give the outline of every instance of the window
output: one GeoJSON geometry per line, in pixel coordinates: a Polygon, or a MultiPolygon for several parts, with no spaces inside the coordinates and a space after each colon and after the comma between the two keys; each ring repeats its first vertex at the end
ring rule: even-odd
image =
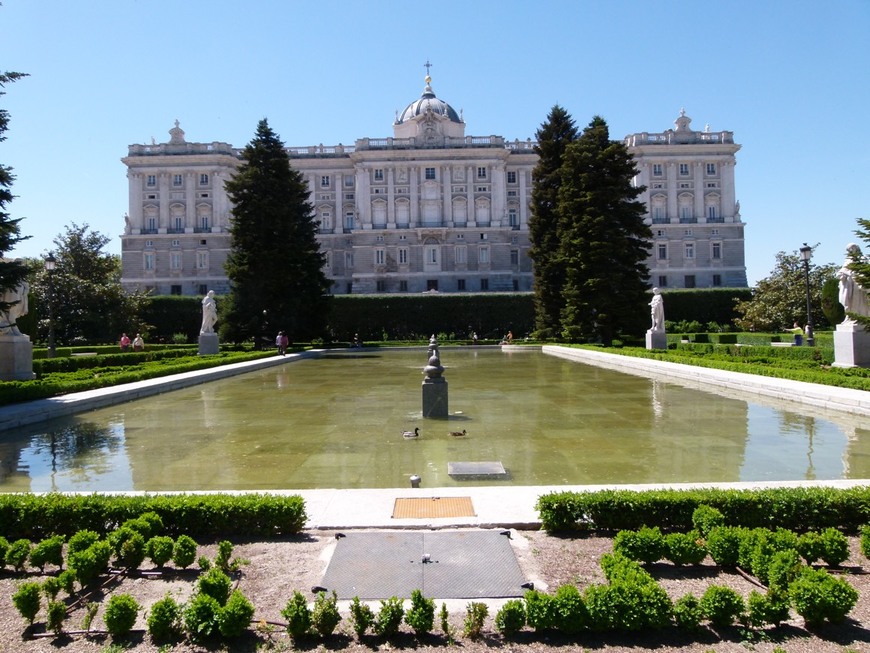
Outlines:
{"type": "Polygon", "coordinates": [[[480,236],[480,240],[487,240],[488,238],[488,234],[486,233],[480,233],[479,236],[480,236]]]}
{"type": "Polygon", "coordinates": [[[519,250],[513,249],[510,252],[510,262],[511,266],[516,267],[519,265],[519,250]]]}
{"type": "Polygon", "coordinates": [[[330,176],[328,175],[325,175],[321,176],[320,186],[323,188],[329,188],[330,186],[330,176]]]}
{"type": "Polygon", "coordinates": [[[689,172],[689,168],[688,164],[682,163],[680,164],[679,165],[679,174],[682,176],[688,176],[689,172]]]}
{"type": "Polygon", "coordinates": [[[658,223],[667,222],[666,213],[666,207],[660,204],[653,205],[652,218],[654,223],[658,223]]]}
{"type": "Polygon", "coordinates": [[[658,260],[667,260],[668,256],[667,255],[667,250],[668,248],[666,243],[659,243],[657,246],[657,256],[658,260]]]}
{"type": "Polygon", "coordinates": [[[177,247],[180,246],[180,240],[176,239],[172,239],[171,243],[173,247],[177,247]]]}
{"type": "Polygon", "coordinates": [[[350,188],[354,187],[354,176],[352,175],[345,175],[344,178],[344,186],[350,188]]]}
{"type": "Polygon", "coordinates": [[[457,234],[457,240],[464,240],[465,236],[464,234],[457,234]]]}
{"type": "Polygon", "coordinates": [[[434,180],[436,179],[435,174],[435,168],[433,167],[428,167],[426,168],[425,169],[425,179],[428,180],[434,180]]]}
{"type": "Polygon", "coordinates": [[[712,285],[716,287],[721,286],[721,275],[718,274],[714,274],[713,277],[712,285]]]}
{"type": "Polygon", "coordinates": [[[176,270],[180,270],[182,266],[182,256],[180,252],[170,252],[170,269],[176,270]]]}
{"type": "Polygon", "coordinates": [[[352,270],[354,267],[354,257],[352,252],[345,252],[345,270],[352,270]]]}
{"type": "Polygon", "coordinates": [[[477,178],[480,179],[486,179],[487,177],[487,171],[486,167],[478,167],[477,170],[477,178]]]}
{"type": "Polygon", "coordinates": [[[153,240],[146,240],[145,242],[145,246],[151,248],[149,247],[153,247],[153,240]]]}
{"type": "Polygon", "coordinates": [[[455,260],[456,264],[463,265],[467,264],[467,248],[464,246],[457,246],[455,249],[455,260]]]}
{"type": "Polygon", "coordinates": [[[208,216],[201,216],[200,227],[203,230],[208,230],[209,228],[209,220],[208,216]]]}
{"type": "Polygon", "coordinates": [[[204,269],[208,269],[209,257],[207,251],[197,251],[197,268],[202,270],[204,269]]]}
{"type": "Polygon", "coordinates": [[[174,218],[174,230],[178,232],[180,232],[184,230],[183,218],[178,216],[174,218]]]}
{"type": "Polygon", "coordinates": [[[708,205],[707,210],[707,215],[708,219],[716,219],[717,215],[717,211],[716,206],[712,205],[708,205]]]}
{"type": "Polygon", "coordinates": [[[457,290],[460,291],[465,291],[466,289],[466,283],[465,279],[457,279],[457,290]]]}
{"type": "Polygon", "coordinates": [[[203,295],[207,294],[208,290],[208,288],[206,284],[199,284],[198,289],[198,293],[199,295],[203,295]]]}
{"type": "Polygon", "coordinates": [[[693,230],[691,229],[684,229],[684,236],[685,236],[689,237],[693,235],[693,230]]]}
{"type": "Polygon", "coordinates": [[[711,176],[716,174],[716,164],[714,163],[707,163],[706,166],[706,171],[707,175],[711,175],[711,176]]]}
{"type": "Polygon", "coordinates": [[[378,248],[374,250],[375,260],[375,265],[384,265],[386,257],[384,248],[378,248]]]}
{"type": "Polygon", "coordinates": [[[665,231],[661,229],[660,229],[656,231],[656,236],[660,238],[665,237],[665,231]]]}
{"type": "Polygon", "coordinates": [[[382,235],[377,235],[376,238],[376,242],[384,242],[384,236],[382,235]]]}
{"type": "Polygon", "coordinates": [[[408,264],[408,247],[401,247],[397,249],[398,259],[398,263],[404,265],[408,264]]]}
{"type": "Polygon", "coordinates": [[[399,288],[400,292],[407,292],[408,290],[408,284],[407,280],[400,280],[399,283],[399,288]]]}
{"type": "Polygon", "coordinates": [[[661,287],[667,287],[667,276],[665,275],[660,275],[658,278],[658,286],[661,287]]]}
{"type": "Polygon", "coordinates": [[[688,261],[688,259],[694,259],[694,242],[685,242],[685,257],[688,261]]]}
{"type": "Polygon", "coordinates": [[[171,285],[170,290],[170,294],[173,295],[180,296],[182,293],[182,289],[181,285],[171,285]]]}
{"type": "Polygon", "coordinates": [[[151,187],[156,186],[156,175],[147,175],[146,182],[147,186],[151,187]]]}
{"type": "Polygon", "coordinates": [[[480,281],[480,290],[483,291],[487,291],[489,290],[489,286],[488,279],[483,277],[480,281]]]}
{"type": "Polygon", "coordinates": [[[322,231],[328,231],[332,229],[331,211],[322,211],[320,218],[320,227],[322,231]]]}
{"type": "Polygon", "coordinates": [[[431,264],[438,264],[438,251],[437,247],[431,246],[427,248],[427,262],[431,264]]]}
{"type": "Polygon", "coordinates": [[[722,246],[721,242],[712,242],[711,245],[711,258],[715,260],[720,260],[722,252],[722,246]]]}
{"type": "Polygon", "coordinates": [[[516,190],[508,190],[507,193],[507,197],[518,197],[518,194],[516,190]]]}
{"type": "Polygon", "coordinates": [[[200,185],[207,185],[209,182],[209,175],[207,174],[200,174],[199,181],[200,185]]]}
{"type": "Polygon", "coordinates": [[[480,246],[478,252],[478,262],[482,264],[488,264],[490,261],[490,253],[489,246],[480,246]]]}
{"type": "Polygon", "coordinates": [[[715,229],[711,229],[711,235],[714,236],[719,236],[719,229],[717,228],[713,228],[715,229]]]}
{"type": "Polygon", "coordinates": [[[517,209],[513,208],[508,210],[509,225],[512,227],[519,227],[519,221],[517,209]]]}
{"type": "Polygon", "coordinates": [[[695,275],[686,275],[685,278],[685,287],[688,288],[695,288],[696,286],[695,279],[695,275]]]}
{"type": "Polygon", "coordinates": [[[386,282],[383,280],[377,280],[376,283],[376,291],[381,293],[386,291],[386,282]]]}
{"type": "Polygon", "coordinates": [[[374,172],[374,177],[375,181],[383,181],[384,179],[384,173],[383,169],[375,169],[374,172]]]}
{"type": "Polygon", "coordinates": [[[150,252],[146,252],[144,255],[143,266],[146,271],[153,271],[155,266],[155,257],[154,253],[150,252]]]}
{"type": "Polygon", "coordinates": [[[662,176],[662,165],[660,164],[653,164],[652,168],[652,172],[653,176],[659,177],[662,176]]]}
{"type": "Polygon", "coordinates": [[[512,184],[516,184],[517,182],[517,175],[516,171],[509,171],[506,173],[507,177],[507,183],[512,184]]]}
{"type": "Polygon", "coordinates": [[[354,225],[354,211],[349,211],[345,213],[345,222],[344,227],[347,231],[353,229],[354,225]]]}
{"type": "Polygon", "coordinates": [[[692,208],[686,205],[680,206],[680,221],[687,221],[691,220],[692,216],[692,208]]]}
{"type": "Polygon", "coordinates": [[[476,188],[476,192],[484,192],[482,193],[488,192],[488,188],[485,186],[477,186],[476,188]]]}
{"type": "Polygon", "coordinates": [[[180,174],[175,174],[173,177],[173,186],[178,187],[182,186],[183,184],[183,176],[180,174]]]}
{"type": "Polygon", "coordinates": [[[512,285],[513,291],[518,292],[519,290],[519,280],[517,279],[513,279],[512,281],[512,285]]]}
{"type": "Polygon", "coordinates": [[[427,291],[437,291],[438,289],[438,280],[436,279],[428,279],[426,283],[427,287],[427,291]]]}

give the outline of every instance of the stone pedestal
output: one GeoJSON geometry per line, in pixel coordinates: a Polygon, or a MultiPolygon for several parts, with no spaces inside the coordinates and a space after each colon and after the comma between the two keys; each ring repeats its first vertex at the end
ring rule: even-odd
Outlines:
{"type": "Polygon", "coordinates": [[[446,380],[442,378],[436,379],[425,379],[422,385],[422,414],[424,418],[448,418],[448,384],[446,380]]]}
{"type": "Polygon", "coordinates": [[[865,330],[863,326],[856,323],[843,323],[836,326],[834,334],[834,367],[848,368],[853,367],[870,367],[870,333],[865,330]]]}
{"type": "Polygon", "coordinates": [[[210,333],[208,334],[200,334],[199,339],[198,355],[213,355],[219,353],[219,345],[217,333],[210,333]]]}
{"type": "Polygon", "coordinates": [[[666,332],[663,330],[653,330],[651,329],[646,332],[646,349],[650,350],[661,349],[667,349],[667,343],[666,332]]]}
{"type": "Polygon", "coordinates": [[[33,367],[32,344],[28,335],[20,335],[2,334],[0,338],[0,381],[10,381],[15,380],[24,381],[34,379],[33,367]]]}

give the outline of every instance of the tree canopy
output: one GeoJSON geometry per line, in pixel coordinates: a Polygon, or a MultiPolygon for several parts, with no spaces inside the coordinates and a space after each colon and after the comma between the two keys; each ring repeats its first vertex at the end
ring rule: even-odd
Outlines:
{"type": "MultiPolygon", "coordinates": [[[[14,180],[11,167],[4,165],[0,162],[0,293],[18,288],[28,275],[29,269],[25,262],[18,260],[9,260],[4,257],[16,244],[30,237],[20,236],[20,219],[12,219],[6,210],[6,206],[13,198],[11,187],[14,180]]],[[[0,106],[0,143],[6,140],[5,133],[8,129],[10,117],[8,112],[0,106]]],[[[0,88],[4,88],[9,84],[27,75],[13,72],[0,73],[0,88]]],[[[0,301],[0,310],[6,310],[11,304],[0,301]]],[[[5,91],[0,91],[0,98],[5,95],[5,91]]]]}
{"type": "Polygon", "coordinates": [[[325,259],[316,240],[317,228],[307,186],[300,172],[293,169],[283,144],[264,118],[258,124],[255,136],[242,153],[242,163],[226,188],[233,205],[231,220],[231,249],[225,268],[231,284],[231,294],[225,310],[219,312],[220,332],[224,338],[238,342],[252,338],[260,344],[265,337],[271,342],[280,329],[292,340],[309,339],[323,336],[328,316],[330,283],[323,271],[325,259]]]}
{"type": "MultiPolygon", "coordinates": [[[[864,219],[860,218],[857,220],[859,227],[854,233],[862,239],[865,244],[862,253],[851,257],[849,267],[853,272],[857,281],[866,291],[870,292],[870,219],[864,219]]],[[[852,313],[850,317],[866,327],[870,329],[870,317],[852,313]]]]}

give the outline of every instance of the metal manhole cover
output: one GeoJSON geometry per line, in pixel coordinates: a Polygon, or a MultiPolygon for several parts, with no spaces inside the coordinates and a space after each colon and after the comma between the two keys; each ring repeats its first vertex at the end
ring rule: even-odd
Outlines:
{"type": "Polygon", "coordinates": [[[426,498],[399,498],[395,500],[392,519],[424,518],[474,517],[475,513],[470,497],[428,497],[426,498]]]}

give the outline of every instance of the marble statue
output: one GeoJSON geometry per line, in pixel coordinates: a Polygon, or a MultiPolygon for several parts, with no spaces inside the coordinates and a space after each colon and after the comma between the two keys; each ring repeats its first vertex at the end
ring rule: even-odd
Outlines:
{"type": "MultiPolygon", "coordinates": [[[[838,272],[839,284],[839,301],[844,307],[846,312],[870,317],[870,302],[867,291],[856,278],[854,272],[849,266],[853,261],[861,258],[861,251],[857,244],[851,243],[846,248],[846,260],[838,272]]],[[[847,315],[843,323],[854,323],[854,320],[847,315]]]]}
{"type": "Polygon", "coordinates": [[[30,286],[26,281],[22,281],[16,288],[5,290],[0,297],[0,301],[13,304],[4,310],[0,310],[0,334],[18,336],[22,335],[16,324],[18,318],[28,313],[28,295],[30,286]]]}
{"type": "Polygon", "coordinates": [[[664,306],[663,299],[659,287],[654,287],[652,300],[649,304],[651,308],[651,319],[652,323],[651,330],[656,331],[664,331],[664,306]]]}
{"type": "Polygon", "coordinates": [[[209,334],[214,333],[214,326],[217,321],[217,312],[216,303],[213,290],[209,290],[207,294],[202,301],[202,308],[203,316],[200,334],[209,334]]]}

